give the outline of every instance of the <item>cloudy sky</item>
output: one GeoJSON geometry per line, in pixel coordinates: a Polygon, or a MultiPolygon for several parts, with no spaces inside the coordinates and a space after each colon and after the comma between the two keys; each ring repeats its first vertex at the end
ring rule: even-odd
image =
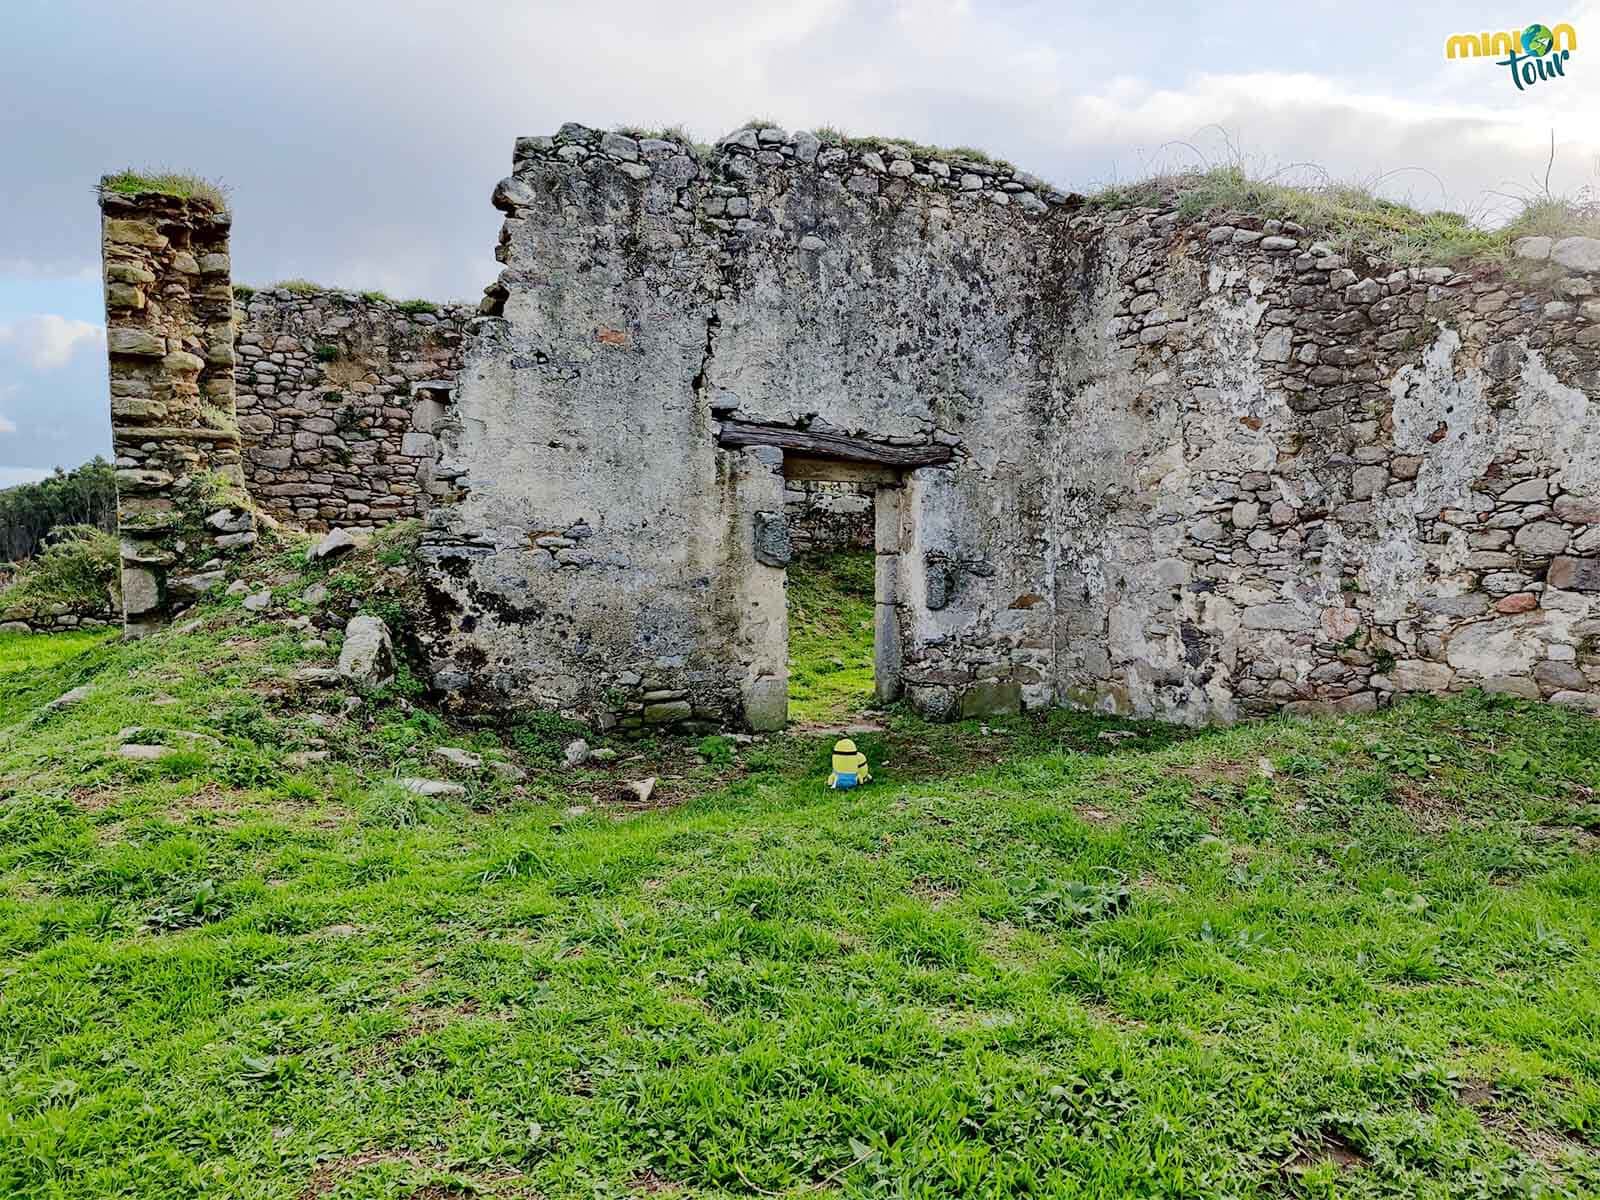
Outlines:
{"type": "Polygon", "coordinates": [[[739,6],[635,0],[553,5],[524,0],[275,0],[269,5],[183,0],[9,0],[0,75],[0,470],[0,487],[109,451],[94,182],[102,172],[131,165],[184,168],[222,181],[233,193],[235,281],[261,284],[292,277],[434,299],[475,298],[494,275],[492,185],[508,169],[512,139],[578,120],[595,126],[676,124],[709,141],[752,116],[987,149],[1076,190],[1169,167],[1232,161],[1270,172],[1301,162],[1419,204],[1496,217],[1543,179],[1553,129],[1552,191],[1600,189],[1600,0],[1579,0],[1559,12],[1474,3],[1269,2],[1072,4],[1054,0],[805,1],[739,6]],[[1442,45],[1450,33],[1517,27],[1571,22],[1580,38],[1566,77],[1520,93],[1490,60],[1446,62],[1442,45]]]}

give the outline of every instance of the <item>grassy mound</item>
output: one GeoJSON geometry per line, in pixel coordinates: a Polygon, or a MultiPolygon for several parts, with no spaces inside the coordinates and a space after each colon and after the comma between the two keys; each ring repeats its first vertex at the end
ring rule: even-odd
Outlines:
{"type": "Polygon", "coordinates": [[[1600,821],[1600,722],[1563,710],[1478,694],[1332,722],[1271,721],[1201,732],[1080,715],[934,727],[895,713],[862,742],[879,781],[844,796],[825,791],[828,738],[779,737],[705,756],[680,740],[614,742],[616,761],[563,770],[559,748],[573,727],[551,715],[494,727],[449,725],[402,684],[364,697],[296,683],[297,668],[331,662],[343,617],[399,603],[410,569],[396,540],[314,569],[287,543],[235,569],[275,598],[266,614],[219,597],[179,626],[136,643],[35,637],[0,641],[0,1195],[63,1197],[809,1195],[1587,1195],[1600,1185],[1600,870],[1592,854],[1600,821]],[[616,800],[620,782],[658,776],[654,806],[616,800]],[[398,782],[421,774],[460,783],[459,793],[423,797],[398,782]],[[481,754],[482,765],[443,766],[439,745],[481,754]],[[124,757],[127,740],[167,748],[157,759],[124,757]],[[47,711],[44,701],[83,684],[78,702],[47,711]]]}
{"type": "Polygon", "coordinates": [[[874,696],[874,553],[870,549],[799,557],[787,568],[787,601],[789,622],[790,720],[803,725],[842,724],[860,716],[874,696]]]}

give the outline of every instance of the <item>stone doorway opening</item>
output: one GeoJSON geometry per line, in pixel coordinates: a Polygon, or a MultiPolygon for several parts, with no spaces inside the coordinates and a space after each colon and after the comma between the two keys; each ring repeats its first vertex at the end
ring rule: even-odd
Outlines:
{"type": "MultiPolygon", "coordinates": [[[[856,510],[843,523],[866,520],[859,499],[840,504],[839,497],[871,498],[871,608],[852,608],[854,627],[844,630],[853,639],[866,632],[857,627],[871,619],[871,697],[881,705],[899,699],[904,691],[903,648],[926,608],[910,598],[925,593],[925,581],[918,565],[918,513],[926,507],[927,469],[945,466],[955,457],[955,445],[938,442],[907,445],[820,429],[724,419],[716,429],[719,448],[739,452],[725,460],[738,548],[754,561],[736,577],[734,634],[743,665],[742,704],[744,722],[755,732],[779,729],[791,721],[788,572],[796,557],[789,525],[789,502],[809,508],[822,495],[833,496],[831,508],[856,510]]],[[[843,575],[859,606],[866,604],[865,561],[829,575],[843,575]]],[[[865,688],[865,638],[859,640],[853,656],[862,692],[865,688]]],[[[824,655],[827,667],[835,656],[852,665],[852,654],[824,655]]],[[[859,527],[854,537],[865,544],[866,531],[859,527]]],[[[802,530],[802,548],[812,535],[802,530]]]]}
{"type": "Polygon", "coordinates": [[[872,709],[900,697],[900,629],[897,596],[903,488],[901,474],[892,468],[786,453],[783,462],[784,510],[794,554],[785,570],[787,720],[794,727],[844,730],[872,722],[872,709]]]}

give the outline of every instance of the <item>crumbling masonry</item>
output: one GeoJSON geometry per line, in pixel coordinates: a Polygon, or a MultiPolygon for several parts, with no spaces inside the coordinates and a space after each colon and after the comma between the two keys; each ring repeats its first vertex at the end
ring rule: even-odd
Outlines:
{"type": "Polygon", "coordinates": [[[230,216],[204,198],[183,199],[157,194],[128,196],[101,189],[102,229],[113,444],[116,461],[122,562],[121,583],[125,630],[132,636],[147,631],[223,578],[220,555],[255,541],[252,513],[243,498],[240,437],[235,415],[233,311],[228,245],[230,216]]]}
{"type": "MultiPolygon", "coordinates": [[[[745,128],[705,156],[674,138],[641,139],[568,125],[553,137],[521,139],[493,203],[504,212],[500,277],[439,359],[365,374],[388,387],[382,453],[418,450],[404,511],[427,511],[422,551],[433,605],[424,645],[438,693],[458,706],[553,705],[623,728],[781,724],[787,687],[784,575],[797,499],[818,486],[871,500],[877,565],[878,689],[938,718],[1071,704],[1197,723],[1261,712],[1369,711],[1400,692],[1478,687],[1600,709],[1600,240],[1525,239],[1508,268],[1404,268],[1343,257],[1295,225],[1232,212],[1186,222],[1174,207],[1104,210],[996,164],[939,158],[888,143],[829,145],[808,134],[745,128]]],[[[245,472],[306,470],[329,480],[295,515],[341,524],[341,484],[327,460],[249,467],[261,449],[245,427],[245,472]]],[[[317,394],[316,330],[301,327],[269,343],[295,365],[297,393],[317,394]]],[[[256,358],[250,394],[280,439],[297,410],[256,358]]],[[[267,347],[252,301],[239,343],[267,347]]]]}

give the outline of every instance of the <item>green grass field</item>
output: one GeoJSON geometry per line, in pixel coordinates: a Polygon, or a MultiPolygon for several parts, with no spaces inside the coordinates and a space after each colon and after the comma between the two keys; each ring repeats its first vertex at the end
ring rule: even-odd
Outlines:
{"type": "Polygon", "coordinates": [[[874,552],[868,549],[798,557],[787,569],[786,595],[789,613],[790,722],[802,726],[844,725],[860,718],[874,699],[873,635],[874,601],[874,552]]]}
{"type": "MultiPolygon", "coordinates": [[[[879,782],[843,796],[824,790],[828,737],[774,737],[712,756],[686,740],[614,741],[616,763],[561,770],[565,723],[535,716],[496,728],[448,726],[403,684],[343,716],[342,693],[296,689],[287,673],[333,657],[296,630],[220,599],[196,628],[129,643],[22,637],[0,642],[0,1195],[23,1197],[865,1196],[1486,1197],[1595,1195],[1600,1188],[1600,824],[1600,723],[1568,711],[1486,696],[1417,701],[1372,717],[1194,731],[1080,715],[936,727],[891,709],[884,733],[861,736],[879,782]],[[527,767],[525,783],[470,771],[461,797],[422,799],[397,788],[396,777],[439,773],[438,745],[468,746],[527,767]],[[618,784],[650,774],[662,781],[650,808],[616,800],[618,784]],[[152,763],[119,756],[125,738],[175,748],[152,763]],[[51,713],[43,702],[86,681],[89,698],[51,713]]],[[[327,576],[339,609],[390,602],[344,563],[327,576]]],[[[286,555],[245,569],[274,573],[286,615],[304,586],[286,555]]]]}

